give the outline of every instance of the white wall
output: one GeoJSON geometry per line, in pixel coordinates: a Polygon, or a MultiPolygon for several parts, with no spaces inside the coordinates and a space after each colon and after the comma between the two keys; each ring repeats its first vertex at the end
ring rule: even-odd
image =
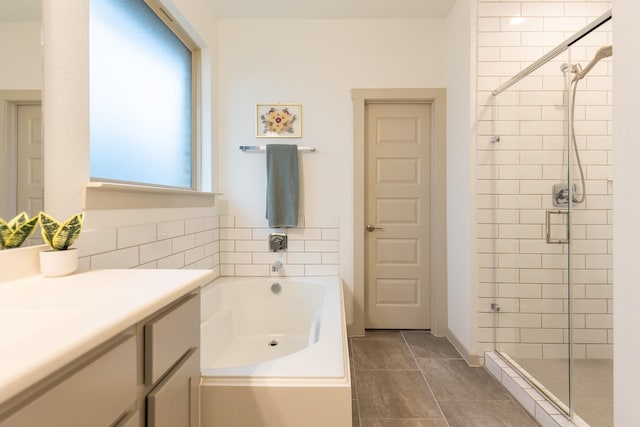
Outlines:
{"type": "Polygon", "coordinates": [[[615,69],[614,84],[614,178],[616,189],[614,201],[614,263],[615,277],[614,296],[615,304],[614,325],[614,417],[616,426],[629,426],[637,424],[640,417],[637,399],[637,385],[640,381],[640,365],[637,360],[640,353],[640,341],[638,337],[638,327],[640,321],[640,272],[638,268],[640,233],[640,224],[637,219],[640,205],[636,196],[638,183],[640,179],[640,146],[637,139],[640,134],[640,122],[638,118],[638,101],[640,97],[640,87],[636,84],[640,58],[637,53],[640,36],[640,26],[637,18],[640,14],[640,4],[635,0],[614,0],[614,52],[613,61],[615,69]]]}
{"type": "Polygon", "coordinates": [[[476,3],[468,0],[458,0],[447,18],[446,27],[446,53],[445,57],[447,96],[447,222],[448,282],[447,290],[448,304],[448,330],[458,343],[464,347],[467,353],[472,351],[473,347],[472,325],[475,317],[473,307],[473,297],[472,236],[472,212],[473,200],[472,193],[475,171],[473,160],[474,145],[472,135],[473,92],[475,88],[475,80],[472,76],[475,56],[472,49],[472,38],[475,34],[475,12],[471,9],[476,3]]]}
{"type": "Polygon", "coordinates": [[[0,22],[0,57],[3,63],[11,66],[0,66],[0,90],[39,90],[42,86],[42,69],[41,22],[0,22]]]}
{"type": "MultiPolygon", "coordinates": [[[[340,251],[341,273],[351,294],[354,288],[351,256],[353,249],[353,118],[350,91],[354,88],[445,87],[443,61],[444,20],[220,20],[219,89],[220,188],[229,202],[229,214],[248,218],[263,218],[265,209],[265,154],[239,152],[238,146],[262,144],[276,140],[255,139],[255,108],[257,103],[287,102],[303,104],[303,138],[279,141],[317,147],[318,152],[301,154],[301,198],[300,215],[330,221],[337,217],[340,224],[340,251]]],[[[349,324],[352,318],[353,301],[346,301],[349,324]]]]}

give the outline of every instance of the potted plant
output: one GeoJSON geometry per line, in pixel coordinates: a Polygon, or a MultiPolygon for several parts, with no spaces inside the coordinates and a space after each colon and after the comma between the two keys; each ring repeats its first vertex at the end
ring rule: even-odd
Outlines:
{"type": "Polygon", "coordinates": [[[43,240],[52,248],[49,250],[40,252],[40,263],[41,273],[47,277],[54,277],[67,275],[72,273],[77,269],[78,259],[77,249],[70,247],[80,236],[83,222],[84,214],[80,213],[73,215],[63,222],[59,222],[51,216],[41,211],[39,217],[39,221],[43,240]]]}
{"type": "Polygon", "coordinates": [[[22,212],[8,222],[0,218],[0,249],[16,248],[22,245],[26,239],[32,235],[36,228],[38,223],[39,217],[37,216],[30,219],[29,218],[26,212],[22,212]]]}

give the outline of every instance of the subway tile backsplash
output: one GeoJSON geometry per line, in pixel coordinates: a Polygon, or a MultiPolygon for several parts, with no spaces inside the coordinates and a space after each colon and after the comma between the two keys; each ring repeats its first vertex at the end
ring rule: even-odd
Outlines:
{"type": "Polygon", "coordinates": [[[86,270],[106,268],[145,268],[154,269],[197,268],[212,269],[217,275],[226,276],[319,276],[339,274],[339,222],[337,218],[301,217],[299,227],[287,230],[289,245],[287,251],[277,253],[269,252],[268,237],[271,232],[281,231],[268,228],[265,220],[223,215],[96,230],[85,230],[77,245],[80,251],[80,269],[86,270]],[[271,265],[278,259],[284,264],[278,272],[271,272],[271,265]]]}

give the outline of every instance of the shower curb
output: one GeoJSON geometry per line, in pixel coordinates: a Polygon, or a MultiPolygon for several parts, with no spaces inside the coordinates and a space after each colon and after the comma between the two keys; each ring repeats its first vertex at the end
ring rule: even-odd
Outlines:
{"type": "Polygon", "coordinates": [[[587,423],[578,416],[574,414],[574,421],[570,420],[553,404],[541,393],[536,389],[526,380],[501,357],[496,352],[485,352],[485,367],[507,390],[542,427],[590,427],[587,423]]]}

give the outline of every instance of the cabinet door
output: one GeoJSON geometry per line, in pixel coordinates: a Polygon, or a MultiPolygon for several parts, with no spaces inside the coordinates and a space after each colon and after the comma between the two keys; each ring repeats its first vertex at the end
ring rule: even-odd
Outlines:
{"type": "Polygon", "coordinates": [[[189,297],[176,307],[145,324],[145,383],[149,385],[154,384],[187,353],[188,349],[200,347],[200,301],[199,294],[189,297]]]}
{"type": "Polygon", "coordinates": [[[136,336],[130,336],[117,344],[88,365],[84,366],[6,419],[0,422],[0,427],[32,427],[36,426],[67,427],[110,426],[117,420],[136,399],[137,388],[136,379],[136,336]]]}
{"type": "Polygon", "coordinates": [[[199,393],[200,365],[199,349],[192,349],[182,359],[148,396],[148,427],[198,427],[199,411],[199,393]]]}

